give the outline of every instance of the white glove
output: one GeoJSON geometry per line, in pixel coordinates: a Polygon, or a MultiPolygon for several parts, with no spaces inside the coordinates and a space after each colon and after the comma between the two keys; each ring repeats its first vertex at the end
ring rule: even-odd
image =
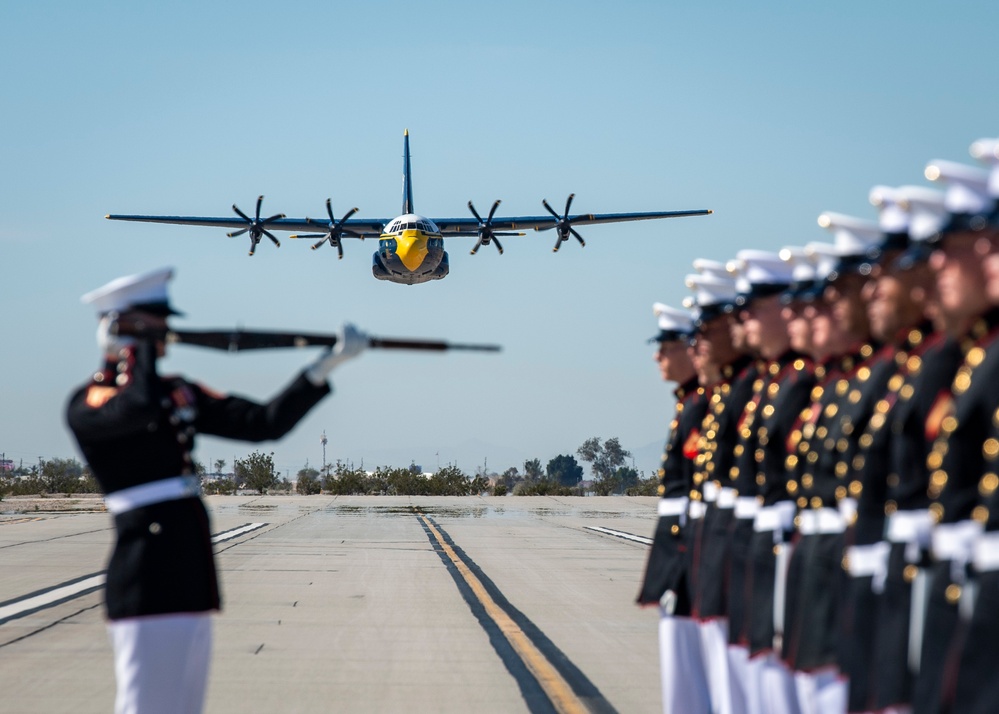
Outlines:
{"type": "Polygon", "coordinates": [[[117,359],[121,350],[134,345],[135,341],[133,338],[112,334],[112,329],[116,329],[117,315],[104,315],[99,322],[96,336],[97,342],[102,354],[112,356],[117,359]]]}
{"type": "Polygon", "coordinates": [[[357,356],[367,348],[369,340],[368,336],[349,323],[344,323],[337,335],[337,343],[305,371],[306,376],[315,386],[321,386],[326,383],[327,377],[332,370],[342,363],[357,356]]]}

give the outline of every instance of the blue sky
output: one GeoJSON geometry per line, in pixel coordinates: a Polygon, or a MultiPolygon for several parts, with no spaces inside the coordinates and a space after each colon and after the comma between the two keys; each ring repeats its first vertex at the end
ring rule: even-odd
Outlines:
{"type": "MultiPolygon", "coordinates": [[[[671,415],[671,393],[658,379],[646,339],[655,332],[652,302],[679,303],[686,294],[682,281],[694,257],[729,259],[741,248],[772,249],[827,238],[815,220],[824,209],[873,218],[866,194],[873,184],[922,183],[922,168],[933,157],[967,161],[970,142],[999,131],[995,3],[807,3],[513,2],[484,6],[455,2],[398,3],[50,2],[0,5],[0,65],[5,69],[0,142],[0,366],[0,452],[19,461],[78,455],[61,419],[66,396],[97,365],[93,317],[78,296],[118,275],[172,264],[174,302],[188,314],[177,327],[257,327],[331,331],[347,319],[373,334],[501,343],[502,355],[408,355],[371,352],[333,374],[336,391],[283,441],[267,445],[283,475],[322,460],[320,433],[327,431],[327,456],[372,465],[456,463],[470,473],[485,462],[492,471],[573,451],[589,436],[616,437],[636,454],[636,467],[651,473],[671,415]],[[107,212],[227,216],[234,202],[247,212],[262,193],[265,212],[321,216],[328,196],[338,214],[358,205],[362,216],[391,217],[400,211],[402,132],[411,130],[415,209],[436,218],[465,215],[469,198],[483,211],[498,197],[504,214],[540,214],[542,197],[559,207],[571,191],[580,213],[711,208],[714,216],[582,229],[588,246],[567,245],[555,256],[548,232],[507,239],[503,257],[489,247],[473,257],[469,239],[448,240],[452,275],[438,283],[409,287],[377,282],[369,271],[373,242],[348,242],[345,260],[288,240],[246,257],[247,241],[213,229],[110,223],[107,212]]],[[[219,389],[265,399],[314,358],[307,352],[227,355],[177,347],[163,365],[219,389]]],[[[202,437],[196,456],[206,463],[248,454],[252,446],[202,437]]]]}

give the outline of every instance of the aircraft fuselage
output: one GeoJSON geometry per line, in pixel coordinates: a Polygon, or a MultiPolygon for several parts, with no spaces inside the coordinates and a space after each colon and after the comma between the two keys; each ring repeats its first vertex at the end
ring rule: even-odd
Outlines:
{"type": "Polygon", "coordinates": [[[379,250],[373,255],[372,272],[376,279],[411,285],[444,278],[449,272],[448,258],[439,229],[433,221],[416,214],[409,213],[399,216],[386,225],[379,239],[379,250]]]}

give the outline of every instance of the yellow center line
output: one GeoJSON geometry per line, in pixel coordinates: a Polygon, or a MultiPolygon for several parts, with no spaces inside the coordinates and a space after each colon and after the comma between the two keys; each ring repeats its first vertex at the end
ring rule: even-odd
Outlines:
{"type": "Polygon", "coordinates": [[[496,604],[480,581],[447,543],[431,522],[422,514],[417,514],[433,535],[471,589],[490,617],[494,621],[520,658],[536,678],[557,711],[566,714],[584,713],[588,710],[557,671],[522,630],[503,609],[496,604]]]}

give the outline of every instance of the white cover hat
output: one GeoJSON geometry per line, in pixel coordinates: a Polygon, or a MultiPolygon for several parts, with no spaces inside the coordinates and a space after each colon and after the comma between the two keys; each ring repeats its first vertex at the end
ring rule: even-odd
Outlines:
{"type": "Polygon", "coordinates": [[[141,308],[153,312],[165,314],[181,314],[170,308],[167,285],[173,274],[173,268],[161,268],[149,272],[116,278],[108,283],[82,296],[81,302],[92,305],[99,315],[111,312],[121,312],[131,309],[141,308]]]}

